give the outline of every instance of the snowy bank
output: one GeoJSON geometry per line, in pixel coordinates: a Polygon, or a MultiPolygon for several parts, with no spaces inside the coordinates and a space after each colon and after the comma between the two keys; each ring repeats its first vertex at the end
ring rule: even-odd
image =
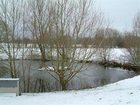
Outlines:
{"type": "MultiPolygon", "coordinates": [[[[106,52],[106,54],[108,58],[109,61],[115,61],[119,63],[123,63],[128,61],[128,57],[125,56],[129,55],[126,49],[124,48],[120,49],[122,48],[110,48],[112,49],[108,49],[110,50],[106,52]]],[[[77,51],[77,55],[75,55],[75,58],[79,60],[83,60],[83,57],[85,57],[85,52],[88,53],[91,55],[92,52],[94,54],[87,60],[92,61],[99,61],[104,57],[102,56],[101,55],[101,51],[100,53],[101,48],[97,49],[91,48],[86,49],[82,48],[84,49],[78,49],[77,47],[76,53],[77,51]]],[[[39,59],[41,58],[41,54],[39,49],[26,48],[24,49],[17,49],[19,50],[15,51],[16,59],[23,59],[21,58],[27,59],[31,59],[31,55],[33,58],[34,59],[39,59]]],[[[6,60],[8,59],[8,57],[6,53],[4,52],[0,52],[0,58],[6,60]]],[[[55,51],[53,54],[53,55],[55,59],[56,54],[55,51]]],[[[88,54],[86,55],[89,56],[88,54]]]]}
{"type": "Polygon", "coordinates": [[[140,94],[140,76],[136,76],[136,77],[129,79],[123,80],[119,82],[109,85],[101,87],[94,89],[90,89],[75,91],[57,92],[44,93],[36,94],[24,94],[21,96],[16,97],[15,94],[1,94],[0,92],[0,105],[140,105],[140,98],[139,100],[140,94]]]}

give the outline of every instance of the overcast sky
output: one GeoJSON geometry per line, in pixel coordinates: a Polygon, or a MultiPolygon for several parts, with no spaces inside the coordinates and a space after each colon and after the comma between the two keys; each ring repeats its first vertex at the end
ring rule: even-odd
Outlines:
{"type": "Polygon", "coordinates": [[[132,29],[132,22],[134,17],[138,12],[139,11],[140,13],[140,0],[95,0],[98,10],[99,8],[104,14],[105,18],[109,20],[110,26],[119,30],[119,31],[130,30],[132,29]]]}

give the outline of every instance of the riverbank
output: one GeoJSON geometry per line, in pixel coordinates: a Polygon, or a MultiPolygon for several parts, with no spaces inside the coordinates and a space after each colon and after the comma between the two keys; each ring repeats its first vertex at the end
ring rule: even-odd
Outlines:
{"type": "Polygon", "coordinates": [[[98,62],[98,64],[103,65],[105,67],[111,67],[116,68],[117,67],[131,71],[133,71],[137,73],[138,74],[140,74],[140,66],[131,64],[132,63],[120,63],[113,61],[108,61],[104,62],[98,62]]]}

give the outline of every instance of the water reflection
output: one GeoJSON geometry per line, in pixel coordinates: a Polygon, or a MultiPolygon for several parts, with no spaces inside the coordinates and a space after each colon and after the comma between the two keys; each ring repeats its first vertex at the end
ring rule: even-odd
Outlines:
{"type": "MultiPolygon", "coordinates": [[[[131,77],[132,77],[136,74],[133,72],[129,71],[118,68],[105,68],[99,65],[95,64],[91,63],[93,64],[87,64],[84,69],[86,68],[86,70],[84,70],[76,75],[68,84],[68,89],[80,89],[96,87],[111,83],[124,79],[131,77]]],[[[35,90],[38,90],[43,87],[44,89],[41,90],[46,91],[53,91],[60,90],[61,88],[59,82],[53,77],[54,75],[57,79],[57,75],[55,73],[51,73],[51,76],[50,73],[48,71],[44,71],[38,70],[40,67],[40,62],[38,61],[32,61],[28,60],[22,61],[18,60],[17,62],[16,60],[17,68],[19,71],[20,75],[20,79],[21,91],[25,91],[29,89],[26,88],[30,88],[30,92],[38,92],[35,90]],[[28,84],[29,83],[30,85],[25,87],[24,85],[28,84]],[[23,75],[23,74],[25,73],[25,79],[23,75]],[[30,81],[27,80],[31,79],[30,80],[30,81]],[[41,86],[42,85],[44,86],[41,86]]],[[[51,66],[51,63],[49,62],[46,63],[48,64],[46,65],[51,66]]]]}

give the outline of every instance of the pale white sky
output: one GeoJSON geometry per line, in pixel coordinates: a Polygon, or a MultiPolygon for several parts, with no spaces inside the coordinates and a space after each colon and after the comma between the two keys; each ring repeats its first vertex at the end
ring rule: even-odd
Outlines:
{"type": "Polygon", "coordinates": [[[110,26],[119,30],[119,31],[130,30],[132,29],[132,22],[134,17],[138,12],[139,11],[140,13],[140,0],[95,0],[96,7],[101,10],[104,14],[105,18],[109,20],[110,26]]]}

